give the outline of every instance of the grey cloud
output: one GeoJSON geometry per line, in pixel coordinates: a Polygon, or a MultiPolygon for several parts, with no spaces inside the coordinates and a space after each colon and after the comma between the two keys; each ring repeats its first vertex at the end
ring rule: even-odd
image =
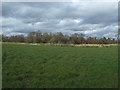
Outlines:
{"type": "Polygon", "coordinates": [[[113,37],[116,32],[117,28],[114,27],[117,25],[117,7],[114,5],[117,5],[117,3],[105,2],[106,3],[101,2],[91,3],[84,2],[76,3],[66,3],[64,2],[60,3],[56,2],[56,3],[41,2],[33,3],[34,2],[28,3],[14,3],[10,2],[12,3],[3,3],[2,8],[3,28],[3,32],[6,34],[22,33],[24,34],[28,33],[32,31],[39,30],[43,32],[62,32],[66,34],[71,33],[81,33],[81,32],[89,36],[96,36],[98,37],[107,36],[105,37],[109,36],[113,37]]]}

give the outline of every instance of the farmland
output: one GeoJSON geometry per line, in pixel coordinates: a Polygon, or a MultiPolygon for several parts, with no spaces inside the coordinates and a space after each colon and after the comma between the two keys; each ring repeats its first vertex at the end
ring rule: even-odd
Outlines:
{"type": "Polygon", "coordinates": [[[4,43],[3,46],[3,51],[2,55],[3,55],[2,59],[3,69],[3,88],[117,88],[118,84],[118,57],[117,46],[103,47],[100,48],[96,47],[71,47],[63,46],[65,47],[58,46],[54,46],[36,45],[20,44],[16,44],[4,43]]]}

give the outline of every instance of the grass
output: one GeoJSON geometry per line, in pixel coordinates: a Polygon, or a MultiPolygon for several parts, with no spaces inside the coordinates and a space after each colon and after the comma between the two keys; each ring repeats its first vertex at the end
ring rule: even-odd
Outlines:
{"type": "Polygon", "coordinates": [[[100,48],[94,47],[67,47],[53,46],[33,45],[12,44],[6,43],[7,44],[3,44],[3,88],[117,88],[118,86],[118,57],[117,46],[109,47],[104,47],[100,48]]]}

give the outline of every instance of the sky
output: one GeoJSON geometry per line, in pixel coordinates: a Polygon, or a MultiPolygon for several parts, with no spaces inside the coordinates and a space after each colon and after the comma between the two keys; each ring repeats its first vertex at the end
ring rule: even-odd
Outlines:
{"type": "Polygon", "coordinates": [[[29,32],[38,31],[38,30],[42,32],[43,33],[47,32],[50,33],[62,32],[63,34],[67,34],[69,35],[75,33],[81,33],[86,35],[84,36],[97,37],[99,38],[104,37],[115,38],[116,33],[117,35],[118,29],[118,2],[3,2],[2,5],[2,16],[0,16],[0,19],[2,19],[2,33],[8,36],[22,34],[27,35],[29,32]]]}

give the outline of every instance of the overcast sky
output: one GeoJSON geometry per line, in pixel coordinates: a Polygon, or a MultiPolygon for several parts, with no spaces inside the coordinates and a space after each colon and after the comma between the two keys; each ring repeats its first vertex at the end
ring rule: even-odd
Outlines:
{"type": "Polygon", "coordinates": [[[118,3],[116,2],[65,2],[34,2],[24,2],[22,3],[18,2],[4,2],[2,5],[2,15],[0,18],[1,20],[2,18],[2,29],[4,34],[7,35],[26,34],[33,31],[37,31],[39,30],[44,33],[47,32],[55,33],[56,32],[61,32],[65,34],[80,33],[82,33],[86,35],[86,36],[97,37],[109,37],[114,38],[117,33],[118,29],[117,27],[118,25],[118,3]]]}

